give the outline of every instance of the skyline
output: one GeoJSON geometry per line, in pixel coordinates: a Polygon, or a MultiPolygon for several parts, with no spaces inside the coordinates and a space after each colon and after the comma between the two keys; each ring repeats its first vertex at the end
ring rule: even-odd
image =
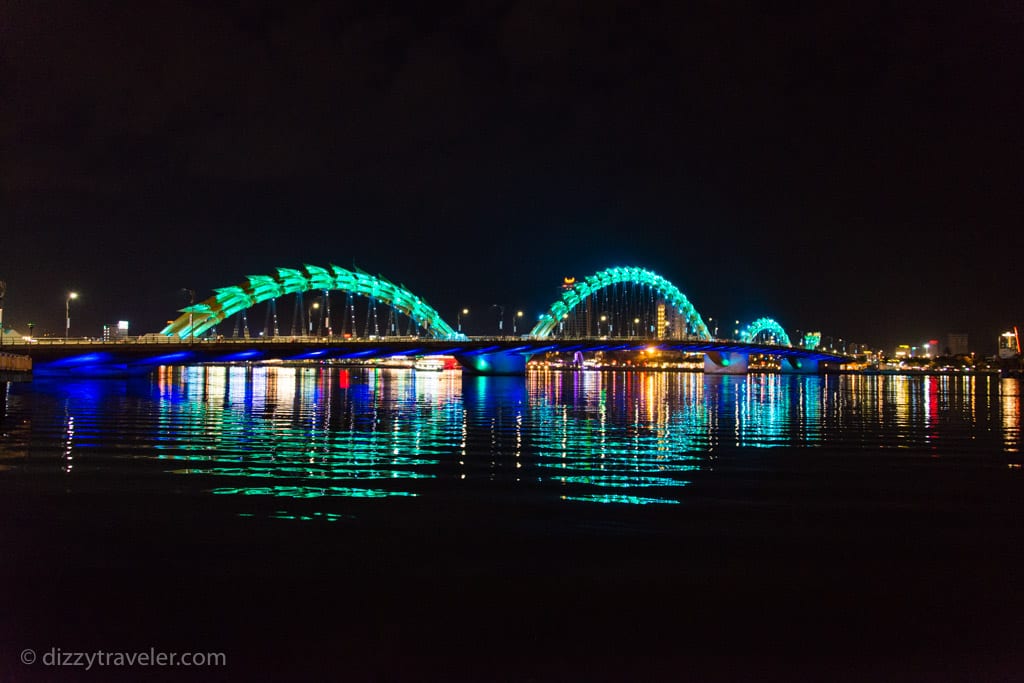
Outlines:
{"type": "Polygon", "coordinates": [[[1024,205],[1017,178],[1024,138],[1020,129],[1024,21],[1010,6],[894,8],[868,2],[767,10],[736,5],[689,8],[609,2],[537,6],[523,2],[460,5],[405,14],[372,5],[222,8],[155,6],[113,2],[80,8],[45,3],[0,6],[5,37],[0,206],[4,232],[0,279],[7,282],[4,324],[21,330],[30,321],[61,332],[67,292],[77,291],[71,322],[98,335],[100,326],[125,318],[140,332],[158,331],[182,304],[181,288],[194,289],[199,300],[250,275],[310,263],[358,267],[406,285],[453,322],[458,310],[500,303],[539,314],[554,300],[560,279],[619,265],[647,267],[678,285],[704,317],[749,321],[766,314],[794,327],[883,347],[964,331],[983,353],[1004,329],[1024,323],[1017,272],[1024,205]]]}

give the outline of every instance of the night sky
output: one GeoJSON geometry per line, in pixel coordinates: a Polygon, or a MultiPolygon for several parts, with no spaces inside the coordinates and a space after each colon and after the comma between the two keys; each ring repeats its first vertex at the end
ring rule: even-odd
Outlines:
{"type": "Polygon", "coordinates": [[[82,3],[0,0],[0,279],[8,281],[4,323],[62,333],[65,293],[74,288],[73,334],[99,335],[101,324],[128,318],[135,333],[158,331],[182,304],[181,287],[194,288],[200,296],[279,266],[352,264],[405,284],[452,320],[463,305],[480,312],[469,332],[490,332],[481,312],[493,302],[537,316],[554,299],[563,276],[582,277],[612,265],[647,266],[675,282],[707,319],[775,317],[786,326],[879,345],[921,341],[965,330],[978,352],[993,353],[997,332],[1024,321],[1021,290],[1024,214],[1024,12],[1018,2],[973,3],[511,2],[422,3],[412,12],[382,3],[318,3],[94,2],[82,3]]]}

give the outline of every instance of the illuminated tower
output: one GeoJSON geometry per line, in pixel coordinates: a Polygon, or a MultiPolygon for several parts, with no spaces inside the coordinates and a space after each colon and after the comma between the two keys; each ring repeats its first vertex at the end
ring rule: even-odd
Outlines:
{"type": "Polygon", "coordinates": [[[1020,356],[1020,345],[1018,332],[1016,326],[1012,331],[1008,331],[1001,334],[999,338],[998,355],[1000,359],[1011,359],[1020,356]]]}

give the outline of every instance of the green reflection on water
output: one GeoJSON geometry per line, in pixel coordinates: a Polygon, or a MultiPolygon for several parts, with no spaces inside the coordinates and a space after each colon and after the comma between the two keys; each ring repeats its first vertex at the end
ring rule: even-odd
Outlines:
{"type": "Polygon", "coordinates": [[[607,504],[624,504],[637,505],[660,504],[678,504],[681,502],[673,499],[651,498],[647,498],[634,496],[605,494],[601,495],[595,494],[591,495],[567,496],[561,496],[561,499],[566,501],[585,502],[607,504]]]}
{"type": "Polygon", "coordinates": [[[190,462],[188,469],[174,471],[239,480],[250,478],[280,480],[279,485],[220,487],[213,492],[305,498],[327,496],[369,497],[408,496],[412,492],[379,485],[384,482],[433,478],[437,475],[424,469],[436,465],[457,440],[461,408],[449,386],[459,377],[453,374],[446,383],[434,378],[418,378],[411,373],[366,372],[354,377],[344,370],[274,367],[199,367],[177,370],[163,369],[159,374],[161,438],[156,446],[160,458],[190,462]],[[358,481],[378,481],[374,490],[346,484],[358,481]]]}
{"type": "Polygon", "coordinates": [[[517,495],[516,491],[548,499],[631,504],[676,503],[718,457],[766,447],[853,449],[943,449],[985,433],[1002,417],[1000,444],[1005,451],[1016,450],[1019,432],[1016,385],[977,387],[973,378],[839,377],[760,375],[713,377],[697,373],[625,372],[532,372],[524,378],[463,377],[458,373],[418,373],[408,370],[267,367],[243,368],[200,367],[161,371],[158,381],[159,458],[188,462],[181,474],[218,478],[215,494],[324,499],[354,497],[385,499],[392,496],[517,495]],[[946,429],[952,420],[962,420],[968,429],[946,429]]]}
{"type": "Polygon", "coordinates": [[[667,478],[639,477],[631,475],[613,475],[606,474],[598,476],[568,476],[559,478],[563,483],[584,484],[613,488],[626,487],[681,486],[686,485],[690,482],[667,478]]]}
{"type": "Polygon", "coordinates": [[[297,486],[282,486],[267,487],[224,487],[212,489],[208,492],[217,495],[230,495],[263,496],[297,498],[347,497],[358,498],[383,498],[393,496],[416,496],[417,494],[408,492],[333,486],[321,487],[297,486]]]}
{"type": "MultiPolygon", "coordinates": [[[[353,519],[353,515],[347,515],[328,512],[323,512],[317,511],[303,514],[290,512],[283,510],[279,510],[272,513],[266,514],[264,518],[297,521],[309,521],[318,520],[330,522],[334,522],[344,519],[353,519]]],[[[255,513],[238,513],[238,517],[249,517],[254,518],[260,516],[255,513]]]]}
{"type": "Polygon", "coordinates": [[[1020,381],[992,376],[803,376],[757,375],[718,377],[669,372],[532,372],[525,378],[462,377],[458,372],[424,373],[402,370],[239,366],[160,369],[151,382],[72,381],[40,382],[8,388],[0,440],[0,460],[7,473],[65,477],[77,487],[116,492],[139,483],[165,495],[211,491],[233,511],[297,520],[322,519],[366,508],[348,499],[369,500],[375,508],[415,494],[430,505],[507,503],[513,506],[545,505],[559,500],[630,505],[667,503],[772,485],[781,466],[806,473],[805,486],[814,487],[815,477],[841,477],[852,470],[885,482],[886,470],[941,466],[943,460],[995,466],[1020,477],[1020,381]],[[768,450],[783,446],[785,462],[768,450]],[[274,513],[290,499],[296,509],[274,513]]]}

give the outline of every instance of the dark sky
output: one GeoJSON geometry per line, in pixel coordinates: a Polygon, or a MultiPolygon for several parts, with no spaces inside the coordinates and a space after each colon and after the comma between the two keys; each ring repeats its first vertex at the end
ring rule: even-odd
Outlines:
{"type": "Polygon", "coordinates": [[[552,301],[563,275],[581,277],[611,265],[644,265],[671,279],[706,317],[751,319],[767,313],[785,325],[876,344],[919,341],[967,330],[977,351],[993,352],[995,333],[1024,320],[1021,292],[1024,214],[1024,10],[1018,2],[975,3],[511,2],[422,3],[413,13],[384,2],[346,3],[68,2],[0,0],[0,278],[8,282],[5,324],[62,330],[65,292],[80,290],[74,321],[79,334],[99,334],[100,324],[128,318],[137,332],[157,331],[181,304],[180,287],[192,287],[201,295],[280,266],[355,264],[405,284],[453,320],[456,308],[501,303],[537,314],[552,301]]]}

